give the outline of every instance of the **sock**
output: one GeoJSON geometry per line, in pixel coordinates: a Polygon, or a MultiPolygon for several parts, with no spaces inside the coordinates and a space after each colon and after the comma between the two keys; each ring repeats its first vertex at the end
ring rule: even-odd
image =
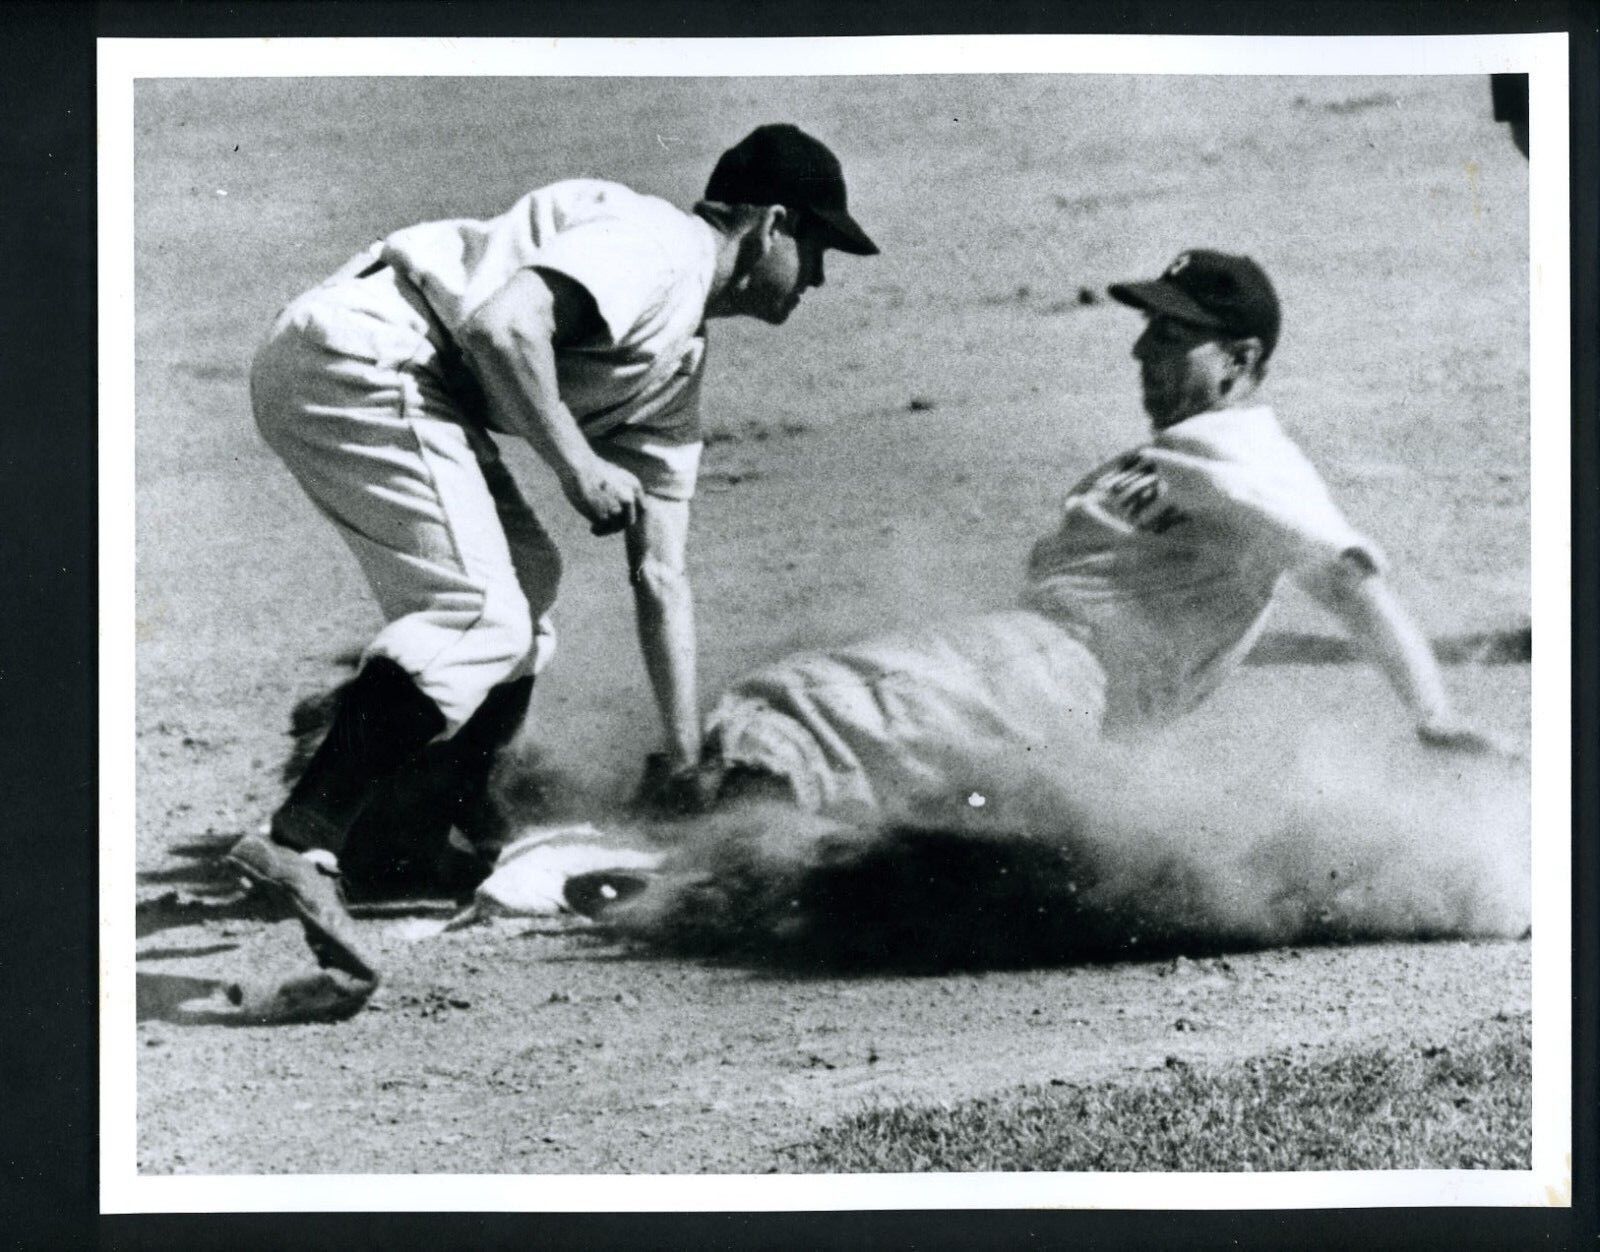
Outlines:
{"type": "Polygon", "coordinates": [[[457,830],[476,850],[491,851],[505,842],[512,824],[489,794],[489,778],[502,750],[515,738],[529,708],[535,679],[529,676],[494,687],[476,712],[446,745],[457,790],[453,818],[457,830]]]}
{"type": "Polygon", "coordinates": [[[328,732],[286,800],[272,818],[272,839],[302,852],[320,848],[337,857],[351,827],[381,781],[407,763],[443,729],[446,720],[436,704],[419,689],[409,674],[386,657],[373,658],[341,693],[328,732]]]}

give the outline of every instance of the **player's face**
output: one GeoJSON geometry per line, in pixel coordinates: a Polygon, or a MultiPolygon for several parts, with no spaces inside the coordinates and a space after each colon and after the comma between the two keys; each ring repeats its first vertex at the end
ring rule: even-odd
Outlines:
{"type": "Polygon", "coordinates": [[[821,287],[825,280],[823,255],[826,245],[802,230],[798,237],[785,227],[771,231],[766,249],[752,267],[744,292],[747,314],[774,325],[784,323],[797,307],[804,292],[811,287],[821,287]]]}
{"type": "Polygon", "coordinates": [[[1161,314],[1152,314],[1132,351],[1140,364],[1144,408],[1158,429],[1221,406],[1228,391],[1224,384],[1236,371],[1228,340],[1211,330],[1161,314]]]}

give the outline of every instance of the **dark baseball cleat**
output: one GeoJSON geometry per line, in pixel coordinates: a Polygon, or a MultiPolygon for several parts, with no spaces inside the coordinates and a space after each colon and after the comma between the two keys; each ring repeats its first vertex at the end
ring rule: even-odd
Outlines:
{"type": "Polygon", "coordinates": [[[320,965],[342,970],[360,979],[377,982],[377,969],[366,959],[355,936],[354,925],[338,892],[337,877],[301,854],[254,833],[241,838],[227,854],[227,862],[253,882],[288,905],[301,920],[308,942],[320,965]]]}
{"type": "Polygon", "coordinates": [[[611,869],[578,874],[567,879],[563,886],[563,897],[567,906],[575,912],[592,919],[598,919],[608,910],[640,894],[648,887],[655,876],[651,872],[625,869],[611,869]]]}

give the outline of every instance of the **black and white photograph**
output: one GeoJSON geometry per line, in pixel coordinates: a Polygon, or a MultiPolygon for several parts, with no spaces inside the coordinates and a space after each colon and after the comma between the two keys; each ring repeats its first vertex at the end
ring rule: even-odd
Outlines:
{"type": "Polygon", "coordinates": [[[1570,1204],[1570,755],[1566,42],[1548,35],[1368,40],[1030,37],[694,41],[102,41],[100,45],[101,1201],[106,1210],[1341,1206],[1570,1204]]]}

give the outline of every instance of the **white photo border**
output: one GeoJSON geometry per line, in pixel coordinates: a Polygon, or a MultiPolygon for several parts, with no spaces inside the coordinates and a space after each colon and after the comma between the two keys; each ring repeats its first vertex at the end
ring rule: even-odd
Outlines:
{"type": "Polygon", "coordinates": [[[1509,35],[1334,37],[1058,36],[920,36],[775,39],[102,39],[97,42],[99,169],[99,689],[100,807],[99,984],[100,1205],[103,1213],[294,1211],[746,1211],[961,1208],[1230,1209],[1333,1207],[1564,1206],[1571,1205],[1571,459],[1568,38],[1565,32],[1509,35]],[[1540,656],[1532,671],[1534,908],[1540,922],[1533,938],[1533,1153],[1528,1171],[1417,1171],[1254,1174],[973,1174],[852,1176],[484,1175],[141,1176],[137,1170],[134,934],[135,812],[134,149],[134,82],[154,78],[435,76],[686,77],[924,74],[1471,75],[1529,73],[1532,147],[1529,218],[1532,586],[1540,656]]]}

